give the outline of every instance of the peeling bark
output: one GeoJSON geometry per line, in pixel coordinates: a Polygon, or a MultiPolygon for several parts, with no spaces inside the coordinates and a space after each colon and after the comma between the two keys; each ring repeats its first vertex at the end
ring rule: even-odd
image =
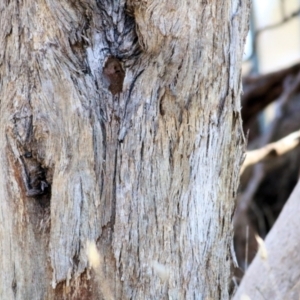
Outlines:
{"type": "Polygon", "coordinates": [[[230,276],[232,229],[231,220],[241,161],[244,150],[240,115],[241,61],[248,24],[249,3],[232,0],[205,3],[172,1],[60,1],[56,0],[32,1],[5,1],[0,2],[0,108],[1,171],[0,178],[1,211],[0,218],[1,252],[1,299],[188,299],[227,299],[230,276]],[[86,252],[87,241],[96,241],[103,263],[97,272],[89,269],[86,252]],[[99,271],[109,284],[105,284],[96,275],[99,271]],[[162,268],[168,276],[160,277],[162,268]],[[114,59],[113,68],[109,63],[114,59]]]}

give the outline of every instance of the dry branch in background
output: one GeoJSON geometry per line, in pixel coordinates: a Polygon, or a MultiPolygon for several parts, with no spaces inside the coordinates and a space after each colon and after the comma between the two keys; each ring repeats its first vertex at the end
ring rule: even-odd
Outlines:
{"type": "Polygon", "coordinates": [[[300,130],[290,134],[282,139],[276,142],[268,144],[265,146],[259,149],[250,151],[247,152],[246,157],[241,169],[241,175],[245,169],[250,166],[259,162],[263,162],[269,159],[273,159],[275,156],[279,156],[293,149],[299,145],[300,141],[300,130]]]}
{"type": "MultiPolygon", "coordinates": [[[[300,130],[300,98],[299,94],[300,88],[300,81],[299,77],[300,63],[285,69],[265,75],[247,76],[243,79],[244,91],[242,102],[243,127],[249,138],[248,152],[241,170],[241,182],[239,199],[234,219],[235,227],[235,247],[238,260],[242,270],[235,269],[237,278],[243,277],[243,271],[247,269],[248,260],[253,258],[257,250],[257,242],[254,235],[258,232],[263,238],[272,226],[298,180],[300,166],[299,162],[300,154],[299,142],[300,130]],[[258,117],[262,120],[260,113],[272,102],[277,109],[275,119],[266,130],[262,129],[258,121],[258,117]]],[[[253,48],[257,49],[258,37],[261,33],[278,27],[300,15],[300,10],[295,11],[288,15],[285,9],[285,0],[280,0],[282,18],[280,22],[263,27],[254,33],[253,48]]],[[[275,299],[293,299],[279,293],[271,296],[260,293],[250,299],[275,299]]],[[[257,268],[255,273],[259,274],[261,270],[257,268]]],[[[272,277],[272,274],[266,274],[265,277],[272,277]]],[[[278,289],[273,284],[274,290],[278,291],[278,289]]],[[[294,257],[290,257],[289,264],[294,257]]],[[[259,282],[257,290],[260,289],[259,282]]]]}
{"type": "Polygon", "coordinates": [[[300,180],[289,198],[279,217],[265,240],[266,256],[263,257],[258,253],[246,273],[238,290],[233,299],[234,300],[240,300],[245,295],[252,299],[299,299],[300,288],[300,284],[299,280],[300,276],[300,255],[300,241],[299,243],[300,229],[299,223],[300,207],[299,203],[300,195],[300,180]]]}
{"type": "MultiPolygon", "coordinates": [[[[283,93],[284,87],[284,81],[287,76],[295,76],[300,70],[300,63],[299,63],[291,67],[275,72],[264,75],[255,75],[257,76],[249,75],[243,79],[243,87],[244,93],[242,99],[242,116],[244,124],[246,127],[250,120],[254,117],[260,112],[269,104],[277,99],[283,93]]],[[[299,85],[297,90],[299,92],[299,85]]]]}
{"type": "MultiPolygon", "coordinates": [[[[263,134],[257,138],[259,149],[253,150],[248,152],[241,170],[241,191],[238,198],[237,206],[234,218],[235,234],[235,247],[238,260],[242,269],[246,268],[248,259],[251,261],[255,254],[256,250],[255,232],[263,232],[262,235],[266,234],[266,231],[263,219],[265,214],[270,214],[266,217],[272,224],[272,213],[265,211],[261,212],[255,201],[259,191],[270,174],[271,170],[277,168],[277,164],[275,158],[284,153],[295,148],[299,143],[299,133],[298,131],[282,140],[275,143],[271,143],[276,137],[279,130],[287,115],[287,109],[293,96],[297,93],[300,83],[300,72],[295,76],[286,73],[283,79],[282,87],[282,92],[277,99],[275,103],[276,107],[276,115],[274,119],[263,134]],[[254,223],[253,218],[249,212],[255,212],[257,223],[254,223]],[[247,231],[247,239],[245,237],[247,231]]],[[[240,278],[242,274],[238,269],[235,275],[240,278]]],[[[278,182],[273,189],[280,186],[278,182]]]]}
{"type": "MultiPolygon", "coordinates": [[[[291,76],[286,77],[284,83],[284,89],[282,94],[276,102],[276,109],[277,113],[276,116],[269,126],[265,133],[262,137],[261,142],[261,146],[264,146],[271,142],[281,122],[284,115],[284,111],[288,103],[288,102],[297,90],[299,86],[300,82],[300,71],[297,76],[294,78],[291,76]]],[[[241,196],[238,202],[237,209],[237,214],[239,211],[239,206],[243,207],[243,210],[246,209],[254,195],[261,182],[264,177],[264,164],[260,164],[254,167],[255,171],[254,170],[252,179],[250,180],[244,192],[241,196]],[[245,202],[247,204],[245,207],[245,202]],[[256,175],[261,174],[258,176],[256,175]]],[[[246,168],[245,163],[248,163],[246,155],[246,159],[243,166],[241,170],[242,172],[246,168]]],[[[235,220],[240,219],[237,215],[235,220]]],[[[251,159],[253,159],[254,154],[251,159]]]]}

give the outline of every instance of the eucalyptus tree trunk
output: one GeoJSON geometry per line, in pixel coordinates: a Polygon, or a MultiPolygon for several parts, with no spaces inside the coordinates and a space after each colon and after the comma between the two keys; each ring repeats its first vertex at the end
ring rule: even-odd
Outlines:
{"type": "Polygon", "coordinates": [[[248,2],[233,0],[198,1],[46,0],[1,0],[0,5],[0,123],[1,162],[0,185],[1,204],[0,223],[1,255],[0,260],[1,274],[0,299],[228,299],[230,275],[232,232],[231,221],[240,165],[243,154],[243,138],[240,119],[241,63],[248,19],[248,2]],[[86,246],[95,241],[99,257],[95,268],[91,270],[86,246]]]}

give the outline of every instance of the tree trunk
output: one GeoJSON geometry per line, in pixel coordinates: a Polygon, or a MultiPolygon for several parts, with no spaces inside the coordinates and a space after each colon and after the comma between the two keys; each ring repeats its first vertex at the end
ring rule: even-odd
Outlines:
{"type": "Polygon", "coordinates": [[[244,151],[240,117],[241,63],[248,20],[248,1],[139,1],[46,0],[42,1],[3,0],[0,4],[0,30],[1,168],[0,180],[1,210],[0,219],[1,249],[1,299],[228,299],[231,261],[232,226],[231,222],[241,160],[244,151]],[[90,270],[86,251],[88,241],[95,241],[100,255],[100,267],[90,270]]]}
{"type": "Polygon", "coordinates": [[[268,299],[285,299],[298,300],[300,293],[299,279],[300,275],[299,265],[300,261],[299,253],[300,249],[299,236],[300,232],[299,221],[300,208],[299,204],[300,192],[300,181],[299,181],[271,230],[267,236],[265,243],[261,242],[260,248],[255,258],[251,264],[244,277],[238,290],[233,299],[238,300],[242,299],[243,295],[253,299],[261,300],[268,299]]]}

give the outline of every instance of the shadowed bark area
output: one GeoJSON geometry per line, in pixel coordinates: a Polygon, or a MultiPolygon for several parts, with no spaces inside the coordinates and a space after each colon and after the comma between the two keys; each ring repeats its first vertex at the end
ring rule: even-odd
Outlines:
{"type": "Polygon", "coordinates": [[[231,0],[208,3],[172,1],[60,1],[56,0],[32,1],[5,1],[0,3],[0,97],[1,101],[0,120],[1,161],[0,188],[1,283],[0,299],[228,299],[230,274],[232,234],[231,218],[238,181],[239,170],[244,150],[240,115],[241,61],[248,20],[249,3],[231,0]],[[86,247],[88,241],[96,241],[101,263],[95,271],[89,268],[86,247]]]}

